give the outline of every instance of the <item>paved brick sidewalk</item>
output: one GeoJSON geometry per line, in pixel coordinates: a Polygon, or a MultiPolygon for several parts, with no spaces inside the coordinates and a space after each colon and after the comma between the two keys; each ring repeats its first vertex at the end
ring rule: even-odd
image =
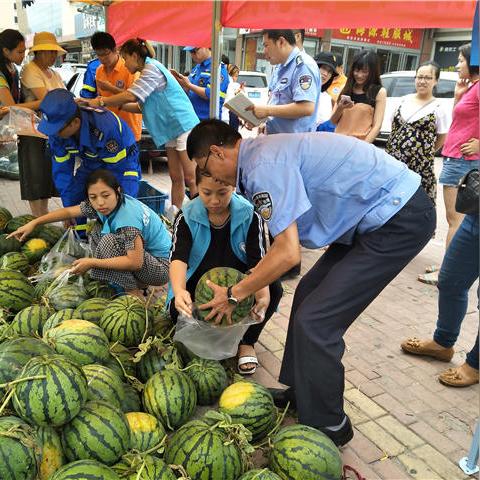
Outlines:
{"type": "MultiPolygon", "coordinates": [[[[431,360],[424,360],[402,354],[399,345],[404,338],[414,335],[422,337],[431,336],[435,325],[437,309],[437,288],[419,283],[415,277],[428,265],[441,262],[446,229],[443,201],[439,191],[437,236],[427,246],[382,293],[354,324],[345,337],[347,347],[344,359],[346,378],[345,407],[355,426],[355,437],[342,452],[344,462],[353,466],[366,478],[392,480],[413,478],[422,480],[439,479],[453,480],[467,478],[457,465],[458,459],[467,455],[478,413],[479,388],[453,389],[442,386],[437,380],[437,375],[449,365],[431,360]]],[[[280,310],[266,327],[258,345],[257,351],[261,366],[255,375],[256,380],[268,386],[276,386],[282,357],[291,302],[297,280],[284,283],[285,293],[280,310]]],[[[473,345],[478,327],[476,289],[475,285],[471,292],[469,308],[456,349],[453,365],[462,363],[466,353],[473,345]]],[[[19,200],[19,183],[0,179],[0,202],[15,214],[28,213],[28,204],[19,200]]],[[[170,188],[165,164],[155,164],[153,176],[146,176],[147,181],[166,191],[170,188]]],[[[321,255],[321,251],[304,250],[302,256],[302,271],[308,270],[321,255]]],[[[51,201],[51,209],[59,205],[58,201],[51,201]]]]}

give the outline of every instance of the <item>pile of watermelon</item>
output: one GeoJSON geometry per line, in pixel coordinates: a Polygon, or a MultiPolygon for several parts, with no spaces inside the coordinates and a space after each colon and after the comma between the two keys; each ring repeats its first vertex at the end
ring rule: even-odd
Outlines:
{"type": "MultiPolygon", "coordinates": [[[[149,303],[128,295],[116,296],[109,286],[84,277],[84,289],[66,288],[52,296],[48,284],[33,285],[26,275],[35,274],[34,265],[55,241],[40,231],[34,234],[48,246],[30,241],[23,245],[0,238],[0,386],[0,480],[172,480],[179,478],[194,480],[297,480],[341,479],[341,461],[338,450],[328,438],[317,430],[300,425],[278,429],[279,416],[269,392],[264,386],[243,379],[232,383],[222,363],[197,357],[172,340],[172,325],[162,297],[149,303]],[[272,444],[268,464],[264,468],[252,469],[249,457],[258,445],[272,444]]],[[[28,216],[12,218],[6,210],[0,208],[0,231],[13,231],[22,222],[28,221],[28,216]]]]}

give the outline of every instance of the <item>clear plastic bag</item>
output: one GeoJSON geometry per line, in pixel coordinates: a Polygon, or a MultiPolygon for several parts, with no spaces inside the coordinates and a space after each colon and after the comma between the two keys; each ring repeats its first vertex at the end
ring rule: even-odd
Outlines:
{"type": "Polygon", "coordinates": [[[217,360],[221,360],[233,357],[237,354],[238,346],[249,326],[258,322],[250,318],[246,318],[239,323],[227,326],[219,326],[209,322],[182,315],[178,316],[175,332],[173,340],[181,343],[195,354],[204,359],[217,360]]]}
{"type": "Polygon", "coordinates": [[[43,138],[49,138],[37,130],[40,119],[33,110],[26,108],[15,106],[17,107],[9,107],[9,113],[2,119],[1,124],[3,126],[7,126],[17,135],[33,136],[43,138]]]}
{"type": "Polygon", "coordinates": [[[83,276],[74,274],[69,269],[64,271],[48,286],[43,295],[44,298],[48,299],[48,302],[56,311],[68,308],[75,308],[88,297],[85,288],[83,276]]]}

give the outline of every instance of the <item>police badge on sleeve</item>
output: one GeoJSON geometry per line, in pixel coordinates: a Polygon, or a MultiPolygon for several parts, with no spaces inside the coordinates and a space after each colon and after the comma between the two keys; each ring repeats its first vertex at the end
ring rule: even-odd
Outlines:
{"type": "Polygon", "coordinates": [[[110,153],[117,153],[119,150],[119,145],[117,141],[112,139],[107,142],[105,146],[106,150],[110,153]]]}
{"type": "Polygon", "coordinates": [[[308,90],[312,84],[312,80],[313,80],[311,75],[303,75],[299,78],[299,82],[300,86],[303,90],[308,90]]]}
{"type": "Polygon", "coordinates": [[[252,203],[254,204],[256,211],[260,214],[262,218],[266,221],[270,220],[272,216],[273,204],[272,199],[269,193],[265,191],[263,192],[259,192],[254,194],[252,198],[252,203]]]}

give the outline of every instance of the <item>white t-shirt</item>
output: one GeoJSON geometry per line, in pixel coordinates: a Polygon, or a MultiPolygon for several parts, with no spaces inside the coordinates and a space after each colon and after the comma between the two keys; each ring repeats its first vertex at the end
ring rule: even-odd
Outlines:
{"type": "Polygon", "coordinates": [[[24,97],[24,101],[28,102],[37,100],[31,89],[40,88],[45,88],[49,91],[59,88],[66,88],[59,73],[50,68],[49,67],[45,73],[34,61],[31,61],[23,67],[20,75],[22,91],[24,97]]]}
{"type": "Polygon", "coordinates": [[[332,97],[325,91],[320,93],[318,103],[317,115],[316,120],[316,124],[317,126],[324,122],[329,120],[331,117],[333,108],[332,103],[332,97]]]}
{"type": "MultiPolygon", "coordinates": [[[[404,121],[408,121],[408,123],[412,123],[432,113],[435,113],[437,134],[444,134],[448,132],[451,121],[451,114],[447,113],[446,106],[438,99],[436,99],[421,108],[415,101],[415,94],[410,94],[403,97],[399,106],[401,116],[404,121]]],[[[395,109],[392,114],[390,121],[393,122],[397,109],[395,109]]]]}

